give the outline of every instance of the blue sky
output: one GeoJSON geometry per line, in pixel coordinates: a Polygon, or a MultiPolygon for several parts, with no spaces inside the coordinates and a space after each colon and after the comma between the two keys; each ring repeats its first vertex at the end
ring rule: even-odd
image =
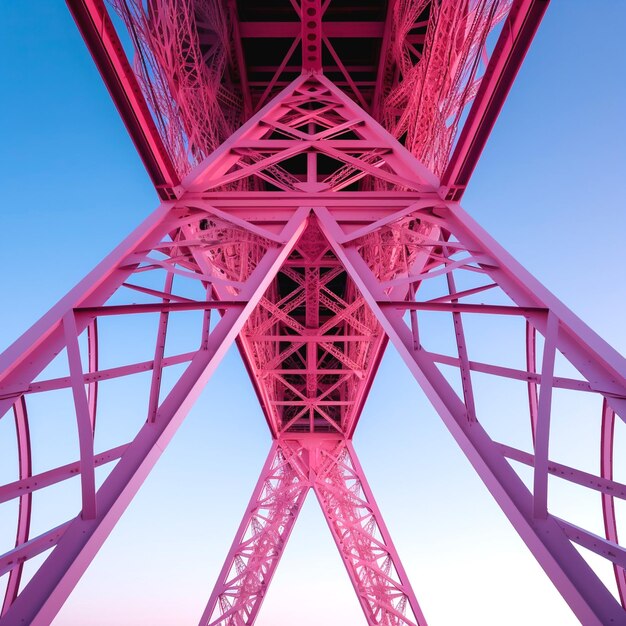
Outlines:
{"type": "MultiPolygon", "coordinates": [[[[626,353],[623,277],[626,181],[626,58],[621,41],[626,20],[626,4],[618,0],[601,0],[590,15],[589,2],[574,0],[551,5],[463,200],[466,209],[577,314],[621,352],[626,353]]],[[[0,348],[4,348],[39,317],[157,205],[157,197],[63,2],[46,0],[0,3],[0,80],[4,90],[0,105],[0,160],[3,195],[0,225],[5,236],[0,252],[4,306],[0,308],[0,348]]],[[[478,480],[392,350],[386,355],[355,437],[355,446],[430,624],[573,624],[577,623],[478,480]],[[380,430],[381,414],[389,428],[380,430]]],[[[269,446],[269,435],[238,355],[230,352],[154,471],[54,623],[59,626],[119,624],[192,624],[197,619],[226,553],[269,446]]],[[[363,623],[362,615],[315,500],[308,498],[258,621],[258,625],[363,623]]]]}

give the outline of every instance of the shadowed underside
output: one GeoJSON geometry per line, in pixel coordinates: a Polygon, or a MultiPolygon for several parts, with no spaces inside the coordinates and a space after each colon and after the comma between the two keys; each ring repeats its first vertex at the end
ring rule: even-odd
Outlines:
{"type": "Polygon", "coordinates": [[[128,52],[136,54],[132,68],[103,0],[68,0],[69,6],[162,199],[172,198],[182,177],[303,70],[322,71],[439,176],[451,200],[461,196],[548,3],[547,0],[400,0],[357,2],[353,0],[306,0],[301,7],[297,0],[261,2],[241,0],[109,0],[127,28],[128,52]]]}
{"type": "Polygon", "coordinates": [[[575,542],[613,564],[617,591],[624,599],[626,553],[618,543],[614,499],[626,497],[626,486],[614,480],[612,458],[616,414],[624,417],[626,382],[624,360],[533,279],[468,216],[457,203],[545,7],[546,3],[498,0],[362,2],[344,0],[252,2],[112,0],[137,54],[133,72],[102,2],[68,2],[164,203],[127,240],[1,357],[0,416],[13,414],[17,436],[17,474],[0,488],[0,502],[19,502],[16,546],[0,557],[6,588],[0,625],[49,624],[151,469],[231,343],[237,343],[274,440],[267,461],[200,623],[221,626],[253,624],[307,492],[315,492],[369,625],[422,625],[426,623],[350,442],[388,340],[392,342],[480,477],[579,619],[586,624],[626,624],[626,612],[574,546],[575,542]],[[594,399],[601,422],[601,467],[598,476],[551,461],[548,454],[553,393],[594,399]],[[76,457],[33,477],[28,417],[40,398],[61,399],[75,421],[76,457]],[[548,481],[556,476],[597,494],[605,525],[603,536],[552,514],[548,481]],[[68,507],[66,522],[32,538],[29,531],[33,492],[69,481],[79,476],[80,498],[68,507]],[[97,407],[125,397],[116,385],[127,384],[146,410],[131,422],[132,436],[100,447],[102,424],[114,418],[97,407]],[[527,449],[499,440],[486,414],[503,380],[522,392],[523,400],[497,408],[503,420],[524,422],[527,449]],[[54,548],[27,585],[21,582],[24,562],[54,548]],[[125,332],[147,333],[142,358],[130,353],[125,332]],[[490,346],[501,343],[511,361],[485,357],[490,346]],[[517,466],[530,466],[533,479],[525,483],[517,466]],[[98,484],[95,469],[106,465],[111,472],[98,484]]]}
{"type": "Polygon", "coordinates": [[[260,3],[246,0],[224,4],[219,0],[188,0],[169,2],[130,0],[113,0],[113,5],[130,30],[141,63],[137,64],[143,92],[156,117],[166,148],[180,176],[211,152],[303,70],[321,71],[375,118],[440,177],[449,161],[451,147],[465,106],[475,97],[492,46],[486,46],[489,34],[511,10],[511,0],[497,0],[432,2],[428,0],[374,2],[304,0],[301,4],[287,0],[260,3]]]}

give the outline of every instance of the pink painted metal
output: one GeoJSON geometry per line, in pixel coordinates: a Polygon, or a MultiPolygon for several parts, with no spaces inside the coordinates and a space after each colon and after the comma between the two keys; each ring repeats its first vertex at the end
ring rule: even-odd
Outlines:
{"type": "Polygon", "coordinates": [[[136,146],[158,194],[162,200],[173,199],[175,195],[174,189],[179,179],[171,154],[163,140],[162,131],[154,121],[146,101],[142,95],[138,80],[123,50],[121,42],[106,8],[103,0],[89,0],[73,1],[69,0],[67,4],[99,69],[105,83],[136,146]]]}
{"type": "MultiPolygon", "coordinates": [[[[30,445],[30,438],[28,426],[28,418],[24,395],[13,406],[17,439],[19,466],[19,476],[20,482],[30,479],[32,472],[32,463],[30,445]]],[[[32,507],[32,494],[29,490],[25,492],[13,491],[13,498],[19,498],[19,509],[15,545],[16,549],[29,541],[30,520],[32,507]]],[[[24,565],[24,560],[9,570],[4,599],[0,616],[4,614],[17,597],[24,565]]]]}
{"type": "Polygon", "coordinates": [[[308,491],[314,490],[358,597],[368,624],[402,625],[406,626],[427,624],[398,557],[350,441],[332,434],[306,436],[284,436],[275,441],[218,580],[200,622],[202,626],[214,626],[230,624],[250,624],[254,622],[308,491]]]}
{"type": "MultiPolygon", "coordinates": [[[[467,171],[457,172],[457,167],[472,168],[481,149],[467,141],[485,139],[548,2],[544,0],[446,0],[434,3],[429,0],[394,0],[361,10],[362,20],[345,18],[355,8],[338,0],[285,1],[282,6],[251,6],[247,3],[191,0],[175,1],[110,0],[112,5],[127,27],[136,53],[135,69],[145,100],[140,106],[149,105],[172,163],[180,178],[222,143],[229,135],[302,71],[323,71],[365,110],[369,109],[386,128],[439,177],[449,165],[445,182],[457,188],[459,172],[468,180],[467,171]],[[451,154],[464,111],[477,94],[484,76],[488,77],[462,145],[451,164],[451,154]],[[495,57],[491,59],[487,36],[508,16],[505,35],[499,40],[495,57]],[[359,40],[361,58],[355,62],[348,41],[359,40]],[[503,93],[493,99],[495,85],[503,93]],[[372,56],[377,64],[370,66],[372,56]]],[[[67,0],[75,15],[90,14],[93,22],[102,20],[101,0],[67,0]]],[[[86,35],[87,43],[97,52],[101,46],[95,33],[86,35]]],[[[127,60],[119,50],[114,59],[122,64],[127,60]]],[[[152,147],[140,144],[142,151],[152,147]]]]}
{"type": "MultiPolygon", "coordinates": [[[[331,1],[288,2],[296,28],[284,27],[293,42],[282,51],[265,81],[248,80],[257,73],[239,40],[225,48],[232,31],[245,39],[277,35],[270,22],[233,21],[233,10],[218,3],[176,3],[113,0],[143,56],[137,75],[147,99],[132,105],[143,111],[148,101],[181,184],[170,177],[167,200],[96,269],[0,357],[0,415],[14,412],[19,464],[16,479],[0,487],[0,502],[20,499],[15,547],[0,557],[0,572],[8,575],[0,625],[50,623],[175,432],[230,344],[236,341],[258,395],[274,443],[201,621],[203,626],[253,624],[307,492],[315,491],[369,625],[426,624],[350,441],[387,343],[390,339],[485,484],[582,624],[626,624],[626,612],[575,547],[576,542],[612,562],[620,595],[624,600],[626,552],[618,543],[615,498],[626,498],[626,487],[612,476],[615,414],[626,420],[626,368],[623,360],[508,255],[451,198],[459,198],[506,90],[492,72],[512,79],[546,3],[392,1],[383,20],[357,23],[354,32],[379,36],[385,43],[372,90],[343,57],[331,1]],[[549,458],[554,392],[597,397],[602,403],[601,469],[597,476],[549,458]],[[33,395],[71,392],[78,457],[32,477],[28,411],[33,395]],[[95,437],[98,399],[109,385],[148,373],[142,418],[130,440],[99,452],[95,437]],[[525,422],[532,452],[497,440],[483,421],[479,375],[520,385],[529,400],[525,422]],[[552,476],[601,493],[605,538],[551,513],[552,476]],[[79,514],[35,537],[30,536],[31,493],[63,482],[80,475],[79,514]],[[114,328],[137,319],[155,321],[149,358],[102,364],[103,347],[119,346],[114,328]],[[518,358],[516,368],[474,358],[483,337],[472,321],[477,317],[518,330],[498,336],[518,358]],[[495,48],[484,89],[480,91],[487,34],[506,16],[512,40],[495,48]],[[480,108],[449,158],[462,113],[478,89],[480,108]],[[193,349],[171,353],[183,314],[194,334],[193,349]],[[23,563],[54,547],[28,584],[20,588],[23,563]],[[305,70],[280,91],[298,49],[305,70]],[[508,458],[533,468],[530,491],[508,458]],[[96,489],[95,471],[107,463],[113,470],[96,489]],[[578,374],[560,375],[557,362],[566,359],[578,374]]],[[[154,130],[145,117],[130,126],[137,144],[148,156],[161,148],[144,136],[154,130]]],[[[70,2],[76,15],[102,15],[99,3],[70,2]]],[[[125,68],[123,51],[104,46],[115,67],[125,68]]],[[[98,32],[90,29],[86,41],[98,50],[98,32]]],[[[113,97],[129,99],[129,83],[113,97]]]]}

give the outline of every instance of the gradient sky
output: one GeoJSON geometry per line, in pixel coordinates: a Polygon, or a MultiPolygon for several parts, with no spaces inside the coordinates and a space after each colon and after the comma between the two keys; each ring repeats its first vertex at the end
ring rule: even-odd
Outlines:
{"type": "MultiPolygon", "coordinates": [[[[463,206],[551,290],[622,353],[626,353],[624,254],[626,178],[626,58],[623,47],[626,4],[620,0],[581,1],[555,2],[548,12],[464,198],[463,206]]],[[[63,2],[59,1],[0,2],[0,171],[2,194],[0,258],[4,307],[0,307],[0,350],[11,343],[106,254],[158,204],[156,195],[63,2]]],[[[355,436],[355,446],[420,601],[431,625],[577,624],[574,618],[470,468],[395,352],[388,350],[355,436]]],[[[237,352],[231,350],[163,457],[54,622],[55,626],[196,624],[227,551],[269,447],[269,434],[237,352]]],[[[362,624],[364,619],[315,499],[308,498],[257,622],[258,626],[362,624]]],[[[49,442],[61,436],[48,427],[49,442]]]]}

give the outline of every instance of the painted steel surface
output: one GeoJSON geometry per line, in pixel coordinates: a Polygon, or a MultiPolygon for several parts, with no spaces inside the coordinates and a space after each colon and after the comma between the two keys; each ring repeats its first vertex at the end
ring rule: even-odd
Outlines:
{"type": "MultiPolygon", "coordinates": [[[[0,486],[0,501],[19,501],[15,548],[0,557],[0,573],[8,576],[0,625],[49,624],[150,471],[230,345],[236,341],[260,400],[273,444],[200,625],[253,624],[307,492],[314,490],[369,625],[423,625],[426,621],[363,473],[351,441],[387,341],[391,341],[488,489],[582,624],[624,624],[626,612],[574,546],[581,545],[612,563],[622,601],[625,593],[626,550],[618,544],[615,499],[626,498],[626,486],[613,479],[614,416],[626,417],[626,367],[624,359],[579,320],[502,249],[454,200],[456,192],[437,177],[450,165],[451,138],[435,118],[436,102],[408,103],[407,76],[386,94],[412,114],[381,124],[363,109],[377,110],[349,80],[343,90],[324,74],[323,57],[317,47],[304,62],[304,71],[275,95],[278,79],[247,95],[250,117],[236,130],[222,117],[216,125],[188,127],[199,114],[194,100],[207,85],[184,86],[188,97],[180,99],[183,146],[174,160],[182,179],[165,202],[105,260],[1,357],[0,392],[1,414],[14,416],[19,467],[16,481],[0,486]],[[601,403],[601,468],[596,476],[552,461],[549,454],[554,393],[593,396],[601,403]],[[34,396],[62,391],[71,394],[79,458],[33,477],[27,410],[34,396]],[[98,397],[108,383],[146,373],[145,419],[129,441],[108,450],[94,449],[98,397]],[[527,426],[533,453],[499,442],[482,422],[477,375],[517,382],[528,396],[527,426]],[[603,538],[551,513],[549,477],[572,482],[598,493],[606,531],[603,538]],[[29,535],[32,494],[80,475],[81,513],[35,537],[29,535]],[[115,324],[130,324],[137,319],[154,321],[150,358],[101,367],[101,352],[115,343],[115,324]],[[506,344],[526,367],[507,367],[475,358],[475,318],[510,326],[506,344]],[[194,346],[183,354],[168,351],[184,315],[194,346]],[[23,563],[55,547],[28,583],[20,590],[23,563]],[[439,349],[431,320],[448,321],[448,350],[439,349]],[[530,466],[533,478],[529,488],[508,460],[530,466]],[[113,468],[98,488],[94,471],[106,463],[113,468]],[[556,367],[564,359],[577,374],[561,376],[556,367]],[[47,376],[47,368],[62,361],[63,375],[47,376]]],[[[519,12],[538,4],[484,2],[489,13],[476,22],[444,1],[427,15],[441,11],[424,53],[441,60],[453,23],[483,33],[508,14],[521,31],[519,12]]],[[[450,79],[467,67],[459,52],[457,61],[432,75],[418,63],[402,71],[423,87],[442,79],[461,102],[469,95],[450,79]]],[[[311,2],[312,18],[294,38],[327,46],[320,2],[311,2]]],[[[410,8],[417,20],[428,3],[401,3],[382,30],[388,40],[399,27],[395,20],[410,8]]],[[[202,116],[219,107],[220,74],[202,116]]],[[[191,13],[182,13],[176,28],[188,28],[191,13]]],[[[464,54],[481,47],[468,35],[464,54]]],[[[139,29],[141,20],[131,11],[125,18],[139,29]]],[[[142,5],[124,2],[120,9],[139,11],[142,5]]],[[[445,114],[453,117],[463,108],[459,102],[445,114]]],[[[155,19],[173,18],[157,11],[155,19]]]]}

